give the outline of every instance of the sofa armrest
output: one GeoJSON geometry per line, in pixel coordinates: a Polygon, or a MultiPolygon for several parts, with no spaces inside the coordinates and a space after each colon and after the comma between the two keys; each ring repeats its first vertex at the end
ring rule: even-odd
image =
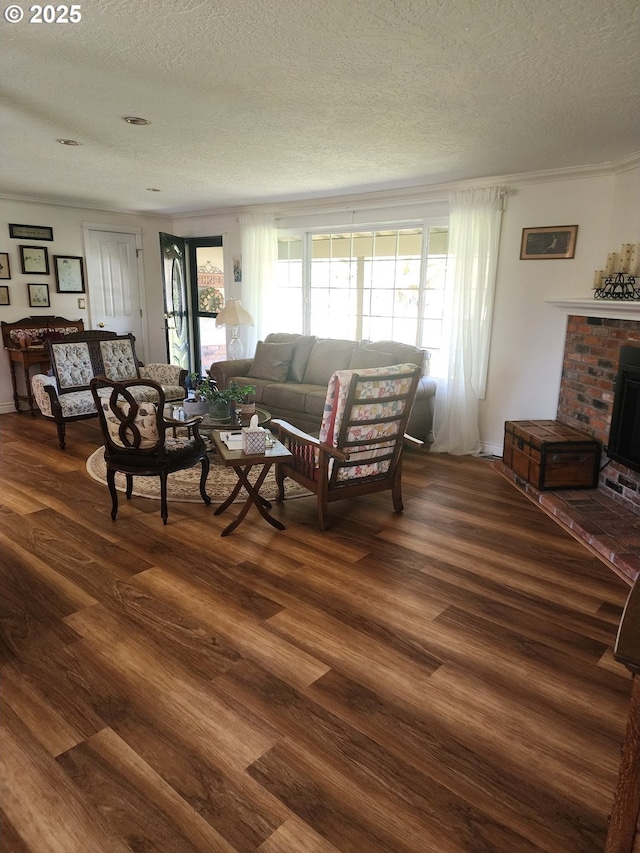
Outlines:
{"type": "Polygon", "coordinates": [[[58,390],[57,382],[55,378],[44,374],[35,374],[31,379],[31,385],[33,396],[38,407],[43,416],[49,417],[53,417],[52,400],[57,400],[58,390]]]}
{"type": "Polygon", "coordinates": [[[140,378],[154,381],[163,386],[185,386],[187,371],[178,365],[163,363],[150,363],[139,367],[140,378]]]}
{"type": "Polygon", "coordinates": [[[424,374],[420,379],[417,388],[416,395],[416,399],[433,397],[435,395],[437,387],[437,381],[432,377],[424,374]]]}
{"type": "Polygon", "coordinates": [[[248,358],[244,359],[240,359],[215,362],[210,366],[208,373],[211,378],[214,379],[220,389],[226,388],[230,377],[236,376],[247,376],[253,362],[253,358],[248,358]]]}

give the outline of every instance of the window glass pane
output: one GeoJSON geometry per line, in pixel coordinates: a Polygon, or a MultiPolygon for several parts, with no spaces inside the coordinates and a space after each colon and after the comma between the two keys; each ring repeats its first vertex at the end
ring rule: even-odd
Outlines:
{"type": "Polygon", "coordinates": [[[224,305],[225,297],[224,257],[222,246],[196,246],[195,253],[197,284],[197,317],[200,346],[200,365],[203,372],[207,371],[213,362],[226,359],[226,336],[224,327],[215,328],[215,316],[224,305]]]}
{"type": "Polygon", "coordinates": [[[393,326],[392,339],[400,342],[411,343],[415,345],[417,329],[417,317],[410,319],[404,319],[395,317],[393,321],[393,326]]]}
{"type": "Polygon", "coordinates": [[[412,289],[403,289],[395,291],[395,297],[393,309],[394,316],[405,318],[410,317],[417,321],[418,313],[419,292],[417,287],[412,289]]]}
{"type": "Polygon", "coordinates": [[[371,291],[371,303],[370,314],[380,317],[391,317],[394,313],[394,305],[395,295],[393,290],[387,289],[379,289],[371,291]]]}
{"type": "Polygon", "coordinates": [[[223,250],[222,246],[213,246],[211,247],[196,247],[196,259],[198,306],[198,313],[217,313],[224,305],[225,294],[224,263],[223,250]]]}
{"type": "Polygon", "coordinates": [[[200,343],[200,362],[202,371],[206,372],[214,362],[221,361],[226,359],[226,338],[225,327],[216,328],[214,318],[204,317],[199,317],[200,343]]]}

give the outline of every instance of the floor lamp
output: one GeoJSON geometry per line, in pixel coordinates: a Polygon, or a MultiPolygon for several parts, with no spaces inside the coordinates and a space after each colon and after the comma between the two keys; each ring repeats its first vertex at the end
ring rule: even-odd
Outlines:
{"type": "Polygon", "coordinates": [[[242,343],[238,336],[238,330],[240,325],[254,325],[253,317],[242,305],[239,299],[229,299],[217,316],[215,321],[216,327],[229,326],[232,328],[231,339],[227,347],[227,354],[230,359],[235,360],[242,358],[244,350],[242,343]]]}

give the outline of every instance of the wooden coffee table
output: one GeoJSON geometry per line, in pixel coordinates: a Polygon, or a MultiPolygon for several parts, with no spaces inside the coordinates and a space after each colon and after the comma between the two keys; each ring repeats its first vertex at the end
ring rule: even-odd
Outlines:
{"type": "Polygon", "coordinates": [[[286,526],[269,514],[271,503],[260,495],[259,491],[271,466],[292,456],[289,450],[280,442],[276,440],[273,447],[269,448],[262,454],[247,454],[240,450],[230,450],[222,440],[220,430],[212,430],[211,437],[214,445],[225,467],[233,467],[238,477],[238,482],[227,499],[213,511],[215,515],[221,514],[232,504],[243,486],[247,493],[247,498],[235,519],[222,531],[221,536],[227,536],[239,525],[248,512],[251,505],[255,505],[262,516],[266,521],[278,530],[284,530],[286,526]],[[247,477],[251,469],[259,464],[263,467],[253,485],[247,477]]]}

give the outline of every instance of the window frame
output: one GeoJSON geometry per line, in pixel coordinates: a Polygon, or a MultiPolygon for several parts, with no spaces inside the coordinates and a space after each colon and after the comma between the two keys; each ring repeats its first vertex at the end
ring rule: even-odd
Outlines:
{"type": "MultiPolygon", "coordinates": [[[[424,317],[427,297],[427,277],[428,269],[430,228],[446,229],[449,233],[449,215],[440,215],[431,217],[370,223],[326,224],[319,223],[298,228],[290,225],[284,228],[278,228],[278,242],[281,238],[301,241],[301,255],[302,317],[299,327],[305,335],[311,334],[311,276],[313,260],[312,255],[313,236],[328,235],[373,233],[381,231],[401,231],[405,229],[421,229],[420,267],[416,327],[414,342],[405,341],[421,348],[437,350],[441,348],[422,343],[426,318],[424,317]]],[[[439,322],[444,322],[444,310],[439,322]]],[[[442,288],[446,289],[446,281],[442,288]]]]}

